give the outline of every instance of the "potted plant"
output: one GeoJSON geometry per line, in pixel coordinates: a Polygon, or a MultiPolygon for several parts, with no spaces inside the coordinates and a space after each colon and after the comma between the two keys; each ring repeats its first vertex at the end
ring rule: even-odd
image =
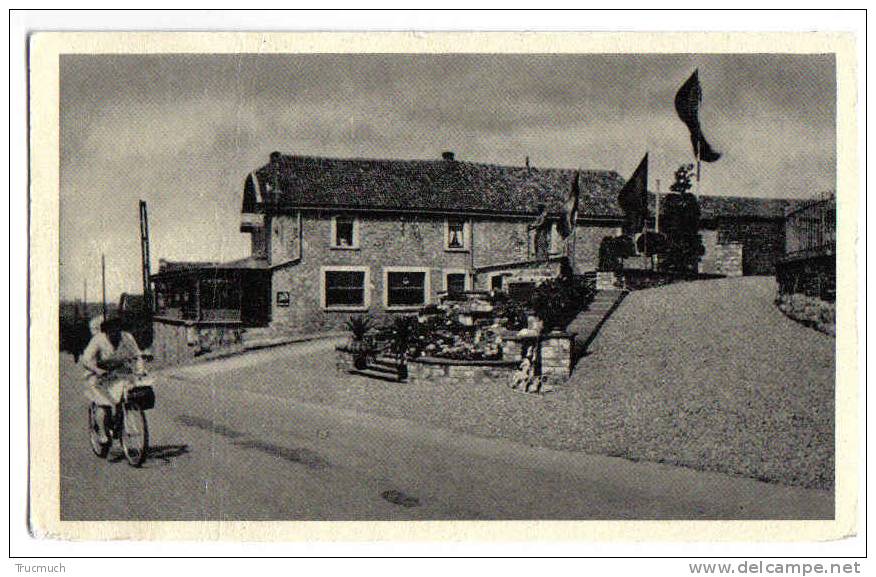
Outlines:
{"type": "Polygon", "coordinates": [[[363,315],[356,315],[350,317],[346,324],[347,329],[351,332],[351,339],[347,349],[354,355],[354,366],[358,371],[367,368],[368,362],[368,356],[371,352],[371,347],[367,340],[367,335],[372,326],[372,321],[370,317],[363,315]]]}

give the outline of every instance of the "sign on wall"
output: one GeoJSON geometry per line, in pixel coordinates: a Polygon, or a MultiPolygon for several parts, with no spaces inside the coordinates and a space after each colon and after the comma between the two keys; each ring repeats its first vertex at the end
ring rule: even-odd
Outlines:
{"type": "Polygon", "coordinates": [[[278,291],[276,294],[277,307],[290,307],[290,293],[286,291],[278,291]]]}

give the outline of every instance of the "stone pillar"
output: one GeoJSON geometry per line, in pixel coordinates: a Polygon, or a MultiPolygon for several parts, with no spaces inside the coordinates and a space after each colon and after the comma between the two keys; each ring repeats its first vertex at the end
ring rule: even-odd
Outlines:
{"type": "Polygon", "coordinates": [[[543,336],[541,343],[541,373],[543,377],[552,382],[563,382],[570,376],[572,367],[572,342],[575,336],[574,334],[562,332],[551,332],[543,336]]]}
{"type": "Polygon", "coordinates": [[[519,361],[522,356],[521,346],[519,341],[515,339],[503,339],[502,346],[502,356],[503,360],[515,361],[519,361]]]}
{"type": "Polygon", "coordinates": [[[743,246],[741,243],[731,242],[733,243],[720,244],[716,246],[716,273],[724,275],[728,277],[738,277],[743,275],[743,246]]]}
{"type": "Polygon", "coordinates": [[[596,290],[612,290],[617,289],[617,274],[614,272],[597,271],[596,276],[596,290]]]}

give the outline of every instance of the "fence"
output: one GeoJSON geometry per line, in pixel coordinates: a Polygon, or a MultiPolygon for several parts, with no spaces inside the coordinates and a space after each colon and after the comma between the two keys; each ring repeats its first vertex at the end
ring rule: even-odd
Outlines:
{"type": "Polygon", "coordinates": [[[780,294],[802,294],[828,301],[833,301],[835,296],[836,206],[835,197],[814,202],[787,214],[785,226],[786,246],[786,255],[776,264],[776,273],[780,294]]]}
{"type": "Polygon", "coordinates": [[[836,239],[836,204],[835,197],[814,202],[791,212],[786,215],[786,255],[791,258],[801,256],[831,254],[835,251],[836,239]]]}

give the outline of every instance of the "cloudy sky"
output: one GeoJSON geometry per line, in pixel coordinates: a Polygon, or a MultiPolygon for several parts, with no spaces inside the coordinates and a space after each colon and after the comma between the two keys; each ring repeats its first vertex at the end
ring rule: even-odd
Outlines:
{"type": "Polygon", "coordinates": [[[107,293],[114,301],[122,291],[140,292],[137,199],[149,202],[153,271],[159,258],[174,260],[227,260],[247,255],[249,238],[237,232],[244,177],[267,161],[270,152],[338,157],[437,158],[443,150],[454,150],[458,160],[520,165],[528,155],[534,166],[615,170],[627,178],[645,152],[650,152],[650,187],[666,189],[678,164],[692,160],[688,133],[673,111],[674,93],[697,67],[705,96],[701,116],[705,136],[724,158],[704,168],[703,194],[778,197],[811,197],[835,187],[835,59],[816,55],[242,55],[74,56],[61,58],[61,296],[80,297],[87,277],[91,299],[99,298],[100,252],[107,254],[107,293]]]}

